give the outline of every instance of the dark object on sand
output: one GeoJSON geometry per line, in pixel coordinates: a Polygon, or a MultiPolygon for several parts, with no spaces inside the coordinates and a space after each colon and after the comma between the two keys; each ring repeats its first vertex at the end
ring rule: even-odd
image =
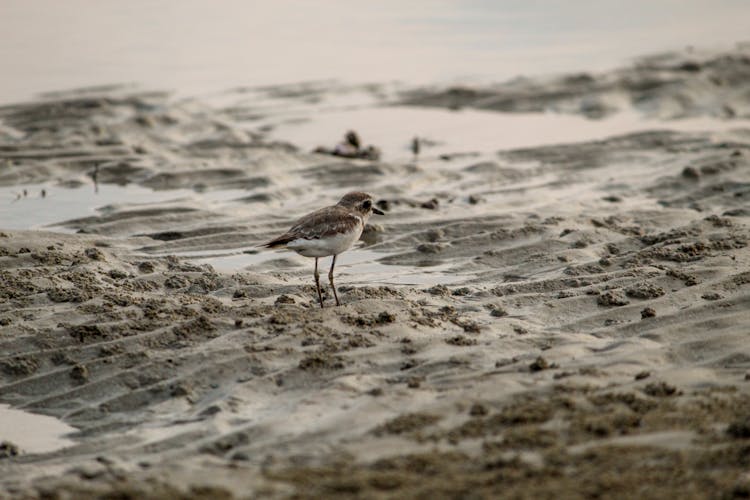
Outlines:
{"type": "Polygon", "coordinates": [[[351,130],[346,133],[345,137],[346,143],[353,147],[355,150],[359,150],[361,146],[361,143],[358,135],[355,131],[351,130]]]}
{"type": "Polygon", "coordinates": [[[375,161],[380,159],[380,151],[375,145],[368,145],[364,148],[358,135],[355,131],[349,131],[345,134],[344,141],[338,144],[333,148],[328,148],[321,146],[314,150],[315,153],[324,154],[341,157],[371,160],[375,161]]]}
{"type": "Polygon", "coordinates": [[[93,182],[94,186],[95,193],[99,192],[98,184],[99,164],[95,165],[93,171],[89,174],[93,182]]]}
{"type": "Polygon", "coordinates": [[[0,444],[0,459],[10,458],[11,457],[18,456],[20,452],[18,446],[8,441],[2,441],[0,444]]]}
{"type": "Polygon", "coordinates": [[[552,367],[542,356],[538,356],[536,360],[529,365],[529,370],[532,372],[536,372],[540,371],[545,370],[552,367]]]}
{"type": "Polygon", "coordinates": [[[656,316],[656,312],[653,308],[649,307],[647,307],[641,311],[641,318],[644,319],[651,318],[656,316]]]}
{"type": "Polygon", "coordinates": [[[420,152],[420,141],[419,137],[415,136],[412,140],[411,148],[415,161],[418,157],[420,152]]]}
{"type": "Polygon", "coordinates": [[[439,204],[439,200],[435,199],[437,198],[433,198],[429,200],[422,203],[421,202],[420,208],[434,210],[438,208],[439,204]]]}

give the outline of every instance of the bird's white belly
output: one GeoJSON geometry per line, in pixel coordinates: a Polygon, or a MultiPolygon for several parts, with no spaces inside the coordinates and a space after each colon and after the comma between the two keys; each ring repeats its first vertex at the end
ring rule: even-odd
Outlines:
{"type": "Polygon", "coordinates": [[[358,226],[355,230],[345,233],[341,233],[328,237],[316,239],[296,239],[286,244],[287,248],[307,257],[322,257],[340,254],[350,248],[359,239],[362,232],[362,227],[358,226]]]}

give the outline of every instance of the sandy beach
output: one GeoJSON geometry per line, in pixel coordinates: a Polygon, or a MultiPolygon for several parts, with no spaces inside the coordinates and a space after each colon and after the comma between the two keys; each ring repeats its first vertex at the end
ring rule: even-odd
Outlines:
{"type": "Polygon", "coordinates": [[[62,442],[30,452],[23,434],[0,424],[0,498],[608,498],[744,498],[750,495],[750,250],[750,46],[722,52],[685,51],[649,56],[612,71],[517,79],[498,84],[473,86],[341,85],[329,82],[238,88],[203,98],[175,98],[169,93],[118,85],[63,91],[0,107],[0,401],[9,410],[53,417],[71,428],[62,442]],[[387,215],[371,219],[359,246],[342,256],[336,277],[342,306],[318,308],[310,259],[257,247],[287,229],[296,218],[355,189],[370,192],[387,215]],[[381,160],[349,159],[313,153],[311,145],[334,146],[355,117],[364,141],[383,148],[381,160]],[[418,158],[407,149],[414,128],[426,131],[418,158]],[[398,124],[405,112],[415,122],[398,124]]]}

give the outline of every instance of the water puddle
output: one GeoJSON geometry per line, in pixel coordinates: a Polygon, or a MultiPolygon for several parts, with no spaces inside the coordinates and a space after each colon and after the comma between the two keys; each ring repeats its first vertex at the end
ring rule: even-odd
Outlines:
{"type": "Polygon", "coordinates": [[[58,225],[65,221],[86,217],[99,215],[106,210],[134,208],[151,204],[173,202],[185,200],[193,204],[217,205],[247,194],[246,190],[221,190],[198,192],[188,189],[164,190],[154,190],[133,184],[123,186],[112,184],[100,184],[97,191],[91,184],[73,188],[46,184],[34,184],[6,187],[0,187],[0,229],[28,229],[51,230],[62,232],[71,232],[75,230],[58,225]]]}
{"type": "MultiPolygon", "coordinates": [[[[112,184],[101,184],[96,192],[93,186],[85,186],[69,188],[45,184],[0,187],[0,226],[6,229],[41,229],[67,220],[97,215],[99,209],[105,205],[127,203],[131,204],[155,202],[175,198],[175,192],[160,192],[134,185],[120,186],[112,184]]],[[[54,228],[59,231],[64,228],[54,228]]]]}
{"type": "Polygon", "coordinates": [[[11,408],[7,405],[0,404],[0,441],[7,441],[19,447],[21,453],[48,453],[75,444],[72,440],[64,438],[65,436],[78,431],[76,429],[53,417],[31,413],[21,410],[11,408]]]}
{"type": "MultiPolygon", "coordinates": [[[[363,106],[315,113],[313,109],[306,109],[298,121],[271,115],[266,124],[276,122],[268,138],[292,142],[304,150],[311,150],[320,145],[333,147],[347,129],[357,130],[364,144],[374,144],[382,150],[384,159],[396,162],[413,160],[409,148],[413,136],[424,138],[421,159],[434,159],[441,155],[465,152],[491,154],[499,150],[602,139],[610,136],[652,129],[667,129],[686,132],[707,130],[719,132],[735,128],[750,127],[750,121],[703,118],[666,121],[643,120],[636,112],[623,112],[601,120],[591,120],[581,116],[552,113],[517,114],[472,110],[453,111],[427,108],[363,106]]],[[[155,190],[133,184],[123,186],[112,184],[84,184],[74,188],[46,183],[0,187],[0,227],[6,229],[49,229],[66,232],[77,229],[59,226],[63,221],[100,214],[107,210],[125,210],[163,203],[186,203],[242,217],[252,210],[239,200],[253,192],[241,189],[198,191],[189,189],[155,190]]]]}
{"type": "MultiPolygon", "coordinates": [[[[379,261],[392,255],[367,249],[358,249],[341,254],[337,259],[336,268],[348,283],[363,284],[391,284],[414,285],[425,285],[448,284],[466,280],[467,276],[460,276],[447,272],[448,265],[443,266],[438,265],[427,268],[420,267],[385,264],[379,261]]],[[[321,259],[321,266],[330,265],[330,258],[321,259]]]]}
{"type": "Polygon", "coordinates": [[[291,142],[306,150],[312,150],[319,146],[334,147],[347,130],[356,130],[365,145],[372,144],[380,148],[384,159],[391,161],[411,161],[410,142],[415,135],[428,141],[422,148],[422,157],[426,158],[459,152],[476,152],[485,153],[503,150],[605,139],[612,136],[647,130],[670,130],[688,132],[711,131],[715,132],[750,126],[750,120],[723,120],[706,117],[666,121],[644,119],[635,111],[622,112],[600,120],[593,120],[582,116],[556,113],[504,113],[467,109],[455,111],[416,107],[395,106],[389,107],[332,110],[300,116],[297,120],[286,117],[275,124],[271,118],[271,138],[291,142]]]}
{"type": "MultiPolygon", "coordinates": [[[[7,229],[39,229],[69,232],[76,229],[59,225],[62,221],[97,215],[107,210],[120,210],[152,204],[173,202],[181,200],[226,209],[244,191],[230,190],[199,192],[183,189],[167,191],[156,191],[136,185],[121,186],[108,184],[100,185],[98,191],[87,185],[75,188],[67,188],[46,184],[0,187],[0,227],[7,229]]],[[[362,248],[343,253],[337,260],[337,275],[346,276],[345,281],[352,283],[362,283],[421,285],[446,284],[461,281],[466,278],[447,273],[439,266],[414,270],[407,266],[385,264],[379,261],[392,255],[362,248]]],[[[312,267],[312,260],[297,255],[292,252],[281,252],[248,247],[217,251],[169,252],[180,257],[212,265],[217,271],[231,273],[246,270],[267,270],[278,266],[268,262],[282,260],[293,265],[312,267]]],[[[330,267],[330,257],[320,260],[321,269],[330,267]]]]}
{"type": "MultiPolygon", "coordinates": [[[[416,268],[408,266],[385,264],[378,261],[393,255],[363,248],[359,248],[340,254],[337,259],[336,270],[337,279],[342,276],[341,283],[362,284],[388,284],[421,285],[449,284],[466,280],[468,276],[461,276],[447,272],[448,265],[416,268]]],[[[230,273],[257,268],[261,271],[268,270],[262,265],[278,259],[291,260],[301,267],[308,266],[312,275],[313,259],[300,256],[292,252],[283,252],[253,248],[217,253],[195,252],[185,252],[173,254],[179,257],[191,259],[195,262],[210,265],[219,272],[230,273]]],[[[331,256],[319,259],[321,274],[325,274],[331,263],[331,256]]]]}

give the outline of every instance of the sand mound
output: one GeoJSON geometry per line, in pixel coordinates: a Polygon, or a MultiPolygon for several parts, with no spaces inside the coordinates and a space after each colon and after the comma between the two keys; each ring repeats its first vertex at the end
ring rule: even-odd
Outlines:
{"type": "Polygon", "coordinates": [[[633,107],[647,116],[665,119],[683,118],[691,116],[713,116],[725,118],[750,117],[747,95],[750,75],[750,61],[747,46],[731,52],[719,54],[690,51],[683,53],[673,52],[642,58],[630,67],[602,74],[585,73],[548,78],[518,78],[504,84],[482,87],[423,88],[404,92],[401,103],[408,105],[443,107],[454,109],[471,108],[507,112],[538,112],[551,111],[585,115],[596,120],[628,107],[633,107]]]}

